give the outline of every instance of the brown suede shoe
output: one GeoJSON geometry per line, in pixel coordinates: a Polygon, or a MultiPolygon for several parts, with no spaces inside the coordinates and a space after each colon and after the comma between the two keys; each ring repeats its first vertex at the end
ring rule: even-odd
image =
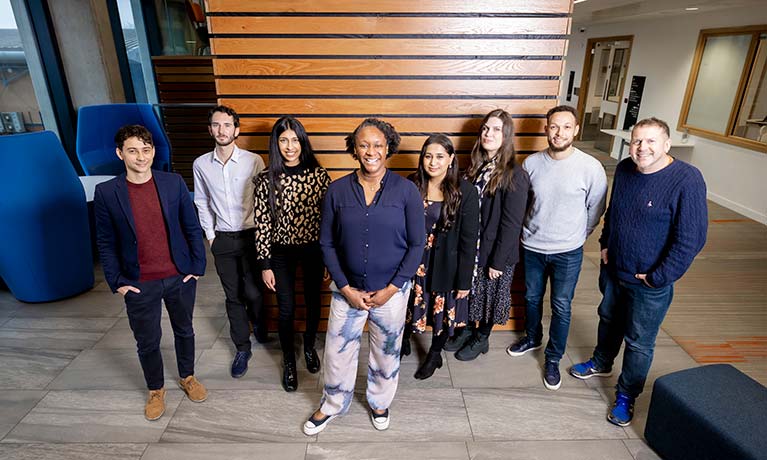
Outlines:
{"type": "Polygon", "coordinates": [[[183,390],[191,401],[196,402],[204,402],[207,398],[207,390],[192,374],[184,379],[179,380],[178,383],[179,387],[183,390]]]}
{"type": "Polygon", "coordinates": [[[148,398],[145,407],[145,418],[150,421],[158,420],[165,412],[165,404],[164,400],[166,391],[163,387],[159,389],[149,391],[148,398]]]}

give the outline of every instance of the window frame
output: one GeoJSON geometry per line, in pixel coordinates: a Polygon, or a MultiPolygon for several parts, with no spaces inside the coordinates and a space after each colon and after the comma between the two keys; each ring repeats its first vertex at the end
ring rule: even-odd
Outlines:
{"type": "Polygon", "coordinates": [[[750,74],[750,70],[755,58],[760,35],[767,32],[767,24],[750,26],[704,29],[700,31],[677,126],[677,130],[684,131],[697,136],[761,152],[767,153],[767,144],[758,141],[732,135],[737,120],[738,112],[745,96],[746,88],[750,74]],[[741,73],[737,90],[733,102],[724,134],[701,128],[688,124],[687,120],[700,68],[707,39],[710,37],[736,35],[750,35],[751,41],[741,73]]]}

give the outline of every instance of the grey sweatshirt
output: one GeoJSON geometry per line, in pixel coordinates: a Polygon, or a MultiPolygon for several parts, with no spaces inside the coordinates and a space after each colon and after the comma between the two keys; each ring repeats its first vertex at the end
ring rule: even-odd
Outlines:
{"type": "Polygon", "coordinates": [[[531,188],[531,196],[522,231],[522,244],[526,249],[543,254],[556,254],[570,251],[581,247],[587,238],[598,224],[605,209],[607,190],[607,181],[604,169],[599,161],[578,149],[574,149],[573,153],[564,160],[553,160],[545,150],[529,156],[523,163],[523,168],[530,174],[531,188]]]}

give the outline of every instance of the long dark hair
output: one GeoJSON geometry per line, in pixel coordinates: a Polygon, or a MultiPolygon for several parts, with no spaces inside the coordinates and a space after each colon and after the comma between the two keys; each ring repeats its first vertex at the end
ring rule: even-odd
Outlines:
{"type": "Polygon", "coordinates": [[[471,164],[466,174],[468,180],[473,182],[481,170],[484,163],[490,160],[488,153],[482,148],[481,139],[483,127],[491,117],[499,118],[502,122],[503,143],[496,154],[497,162],[496,166],[490,177],[486,187],[486,195],[494,195],[499,187],[514,191],[513,181],[514,169],[516,165],[516,154],[513,142],[514,138],[513,121],[509,113],[501,109],[496,109],[487,114],[483,119],[479,129],[478,136],[471,153],[471,164]]]}
{"type": "Polygon", "coordinates": [[[286,173],[286,166],[279,147],[279,136],[284,132],[291,129],[295,132],[301,146],[301,152],[299,158],[300,164],[303,169],[313,169],[319,167],[319,163],[315,157],[311,144],[305,129],[301,122],[290,116],[283,116],[276,121],[272,129],[269,142],[269,164],[266,172],[269,186],[268,203],[272,218],[276,219],[279,213],[278,197],[282,192],[281,176],[286,173]]]}
{"type": "Polygon", "coordinates": [[[455,222],[457,213],[461,203],[462,196],[460,191],[458,165],[454,147],[450,139],[443,134],[431,134],[423,144],[419,157],[417,170],[411,178],[421,193],[422,198],[426,199],[428,188],[429,177],[426,173],[423,162],[428,146],[432,144],[438,144],[442,146],[448,154],[453,157],[452,161],[440,186],[444,199],[441,211],[438,227],[440,231],[448,230],[455,222]]]}

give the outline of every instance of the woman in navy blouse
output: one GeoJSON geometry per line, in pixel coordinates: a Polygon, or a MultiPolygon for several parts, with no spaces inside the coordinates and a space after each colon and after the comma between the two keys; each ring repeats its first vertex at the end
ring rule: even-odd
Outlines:
{"type": "Polygon", "coordinates": [[[468,317],[468,296],[471,285],[478,237],[479,217],[479,202],[476,190],[470,182],[459,178],[458,166],[453,144],[448,137],[442,134],[434,134],[427,139],[422,147],[417,171],[411,177],[421,193],[424,208],[426,243],[422,259],[415,276],[413,290],[409,303],[408,316],[402,347],[402,356],[410,354],[409,337],[411,332],[423,333],[429,324],[432,328],[432,342],[426,359],[415,374],[415,379],[428,379],[442,364],[441,353],[444,345],[455,329],[466,326],[468,317]]]}
{"type": "Polygon", "coordinates": [[[414,184],[386,168],[386,159],[398,151],[400,137],[392,125],[381,120],[370,118],[363,121],[346,140],[347,150],[359,163],[359,169],[331,184],[323,202],[320,232],[320,243],[325,264],[333,281],[331,285],[332,295],[324,357],[324,388],[320,407],[305,423],[303,429],[306,435],[314,435],[323,430],[332,419],[347,412],[353,399],[361,337],[364,326],[368,324],[370,346],[367,383],[367,400],[371,410],[371,419],[375,429],[384,430],[389,426],[389,408],[397,389],[400,360],[400,349],[406,309],[412,278],[419,264],[424,246],[424,220],[422,199],[414,184]]]}

